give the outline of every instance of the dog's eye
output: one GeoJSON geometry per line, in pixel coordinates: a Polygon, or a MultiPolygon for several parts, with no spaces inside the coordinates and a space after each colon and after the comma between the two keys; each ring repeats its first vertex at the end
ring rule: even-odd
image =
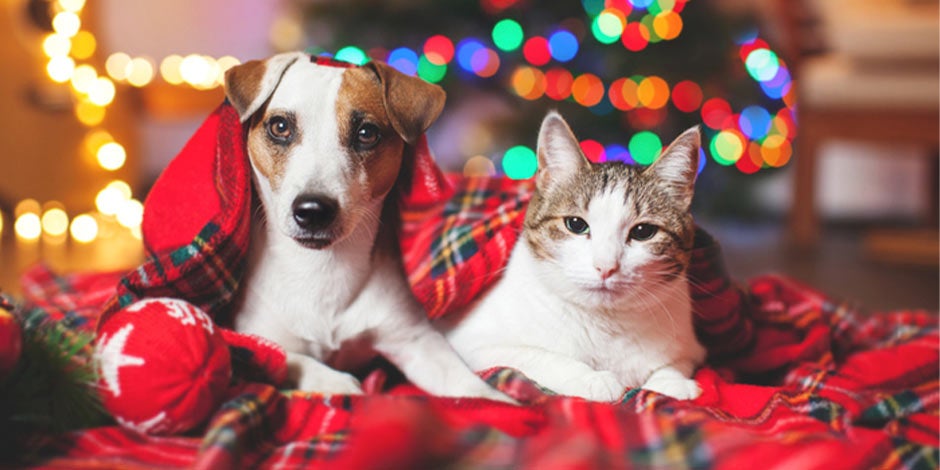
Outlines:
{"type": "Polygon", "coordinates": [[[372,124],[363,124],[357,129],[356,134],[357,146],[364,151],[372,148],[377,145],[381,137],[378,127],[372,124]]]}
{"type": "Polygon", "coordinates": [[[289,120],[280,116],[275,116],[269,120],[267,128],[269,135],[273,138],[280,141],[285,141],[290,139],[292,134],[292,129],[289,120]]]}
{"type": "Polygon", "coordinates": [[[648,240],[654,236],[658,231],[658,227],[654,225],[650,224],[639,224],[630,229],[629,238],[634,240],[643,241],[648,240]]]}

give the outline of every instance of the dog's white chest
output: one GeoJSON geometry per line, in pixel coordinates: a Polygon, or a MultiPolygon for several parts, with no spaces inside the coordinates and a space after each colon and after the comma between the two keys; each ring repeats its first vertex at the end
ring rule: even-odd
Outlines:
{"type": "Polygon", "coordinates": [[[237,330],[263,336],[280,344],[290,351],[302,352],[319,359],[326,359],[342,348],[345,342],[358,339],[355,329],[366,325],[353,325],[359,316],[355,314],[358,297],[367,279],[363,274],[368,272],[368,254],[351,253],[336,263],[336,253],[316,251],[290,246],[291,240],[282,240],[280,244],[270,243],[268,237],[260,229],[254,230],[246,276],[243,281],[238,311],[235,316],[235,326],[237,330]]]}

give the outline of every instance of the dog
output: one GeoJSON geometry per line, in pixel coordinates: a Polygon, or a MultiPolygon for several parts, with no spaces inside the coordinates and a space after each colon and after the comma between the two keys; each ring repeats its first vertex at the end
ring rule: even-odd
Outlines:
{"type": "Polygon", "coordinates": [[[256,200],[245,278],[239,292],[233,319],[235,330],[260,336],[281,345],[287,352],[288,377],[301,390],[332,394],[362,394],[360,382],[350,373],[382,354],[415,385],[433,395],[479,397],[512,402],[475,375],[431,324],[411,292],[400,260],[395,233],[395,197],[387,197],[404,178],[414,145],[442,111],[446,95],[440,87],[401,73],[381,61],[348,67],[319,64],[315,58],[302,53],[286,53],[236,66],[225,72],[225,94],[243,122],[256,200]]]}

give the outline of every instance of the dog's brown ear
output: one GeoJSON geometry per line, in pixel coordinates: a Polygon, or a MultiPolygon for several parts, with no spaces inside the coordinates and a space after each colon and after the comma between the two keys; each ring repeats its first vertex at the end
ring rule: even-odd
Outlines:
{"type": "Polygon", "coordinates": [[[414,144],[420,136],[435,121],[442,111],[446,98],[446,93],[439,86],[426,82],[419,78],[406,75],[396,70],[383,62],[372,61],[364,66],[370,68],[378,77],[384,88],[384,103],[392,124],[404,141],[410,144],[414,144]]]}
{"type": "Polygon", "coordinates": [[[254,60],[231,68],[225,72],[225,91],[228,99],[238,113],[241,121],[245,121],[260,108],[270,98],[288,67],[299,59],[306,56],[302,53],[289,53],[279,54],[265,60],[254,60]]]}

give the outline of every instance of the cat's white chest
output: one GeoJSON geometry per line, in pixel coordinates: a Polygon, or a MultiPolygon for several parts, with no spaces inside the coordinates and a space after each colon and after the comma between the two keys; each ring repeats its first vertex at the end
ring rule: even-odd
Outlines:
{"type": "Polygon", "coordinates": [[[580,305],[566,297],[566,293],[536,277],[542,275],[523,242],[514,249],[512,261],[503,278],[462,316],[456,316],[439,324],[456,349],[475,370],[482,370],[496,366],[515,367],[544,382],[556,381],[562,387],[566,377],[584,376],[584,370],[605,371],[613,374],[620,383],[628,387],[638,387],[658,368],[680,361],[702,362],[704,351],[695,339],[691,322],[691,309],[685,276],[677,277],[671,286],[665,286],[654,301],[613,302],[601,308],[580,305]],[[572,360],[581,365],[572,367],[572,360]]]}

